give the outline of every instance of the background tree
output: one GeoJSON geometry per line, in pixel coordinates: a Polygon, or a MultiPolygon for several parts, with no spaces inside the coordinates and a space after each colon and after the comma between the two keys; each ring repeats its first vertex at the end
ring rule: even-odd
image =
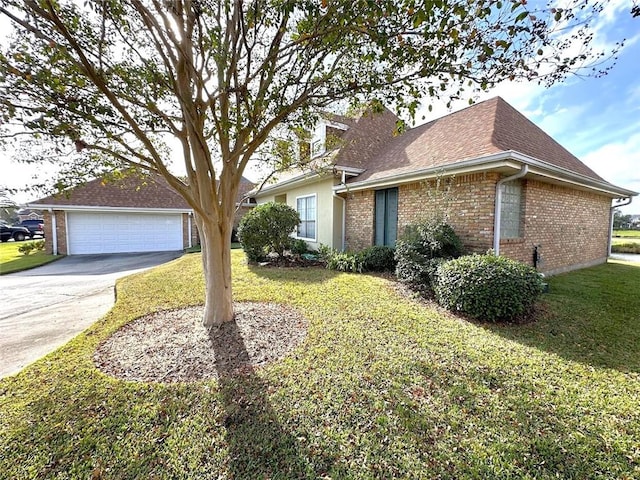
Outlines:
{"type": "Polygon", "coordinates": [[[632,219],[631,215],[625,215],[620,211],[616,209],[614,212],[613,225],[613,229],[616,230],[626,229],[631,227],[631,219],[632,219]]]}
{"type": "Polygon", "coordinates": [[[17,214],[18,208],[17,204],[10,198],[10,192],[4,188],[0,188],[0,218],[8,223],[12,224],[18,222],[19,218],[17,214]]]}
{"type": "Polygon", "coordinates": [[[0,103],[5,139],[29,136],[40,145],[29,145],[30,159],[66,162],[58,186],[116,169],[130,167],[160,173],[193,209],[202,244],[206,286],[205,325],[210,326],[233,320],[229,239],[240,177],[250,161],[259,158],[278,168],[286,167],[296,158],[293,131],[312,122],[319,109],[344,98],[352,103],[377,98],[375,105],[393,104],[399,112],[414,114],[423,97],[451,99],[471,95],[474,89],[490,87],[505,79],[526,79],[552,83],[586,67],[596,74],[603,71],[588,62],[604,58],[590,50],[589,20],[601,8],[578,0],[569,9],[549,6],[529,7],[526,0],[442,0],[437,2],[414,0],[108,0],[81,2],[72,0],[3,0],[0,13],[13,26],[13,34],[0,51],[0,103]],[[189,182],[184,182],[168,171],[171,151],[183,160],[189,182]]]}

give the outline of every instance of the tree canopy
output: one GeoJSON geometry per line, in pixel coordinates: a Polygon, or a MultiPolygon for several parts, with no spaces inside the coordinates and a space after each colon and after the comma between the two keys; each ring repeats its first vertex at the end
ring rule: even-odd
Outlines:
{"type": "MultiPolygon", "coordinates": [[[[251,160],[260,160],[277,169],[296,161],[295,129],[311,125],[318,111],[339,100],[354,104],[374,100],[413,115],[423,98],[449,100],[463,97],[507,79],[533,80],[552,84],[573,73],[601,74],[611,65],[599,62],[616,52],[593,52],[589,21],[603,7],[580,0],[547,5],[523,0],[108,0],[82,2],[71,0],[4,0],[0,13],[12,26],[9,40],[0,50],[0,102],[4,142],[31,138],[25,160],[65,162],[68,182],[120,168],[136,168],[160,173],[192,206],[205,249],[225,248],[241,175],[251,160]],[[168,166],[173,156],[184,163],[186,182],[172,174],[168,166]]],[[[229,277],[229,259],[203,254],[206,276],[220,287],[219,275],[229,277]]],[[[230,284],[221,287],[230,303],[230,284]]],[[[232,315],[229,306],[221,316],[228,320],[232,315]]]]}

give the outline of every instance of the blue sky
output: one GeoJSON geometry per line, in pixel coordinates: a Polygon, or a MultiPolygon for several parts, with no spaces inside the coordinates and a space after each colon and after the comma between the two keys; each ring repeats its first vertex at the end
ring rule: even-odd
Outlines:
{"type": "MultiPolygon", "coordinates": [[[[627,39],[625,48],[621,51],[616,65],[607,76],[600,78],[573,77],[548,89],[533,83],[522,83],[506,82],[480,96],[479,101],[496,95],[501,96],[588,165],[602,177],[613,184],[640,192],[640,18],[633,19],[630,14],[632,0],[610,0],[595,27],[596,34],[595,39],[596,45],[606,49],[623,38],[627,39]]],[[[9,157],[0,152],[0,163],[3,173],[0,183],[12,187],[28,184],[32,176],[43,168],[16,164],[10,161],[9,157]]],[[[623,209],[624,213],[640,214],[640,198],[635,197],[633,203],[623,209]]],[[[443,106],[434,105],[434,111],[425,116],[427,120],[449,113],[443,106]]],[[[16,201],[24,202],[32,199],[33,194],[14,195],[16,201]]],[[[452,106],[452,111],[468,106],[466,100],[452,106]]],[[[52,171],[43,170],[45,175],[51,175],[52,171]]]]}
{"type": "MultiPolygon", "coordinates": [[[[501,96],[606,180],[618,186],[640,192],[640,18],[631,18],[630,11],[632,2],[628,0],[610,0],[603,15],[596,25],[595,44],[605,49],[625,38],[626,42],[615,66],[606,76],[599,78],[573,77],[548,89],[533,83],[526,84],[507,82],[480,96],[480,100],[497,95],[501,96]]],[[[640,214],[640,197],[635,197],[631,205],[622,209],[624,213],[640,214]]],[[[448,112],[442,108],[435,109],[426,117],[430,120],[448,112]]],[[[466,101],[453,106],[452,111],[466,107],[466,101]]]]}

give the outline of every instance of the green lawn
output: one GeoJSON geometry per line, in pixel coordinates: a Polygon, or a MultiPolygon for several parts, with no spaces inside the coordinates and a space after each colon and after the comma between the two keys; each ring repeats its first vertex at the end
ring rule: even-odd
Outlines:
{"type": "Polygon", "coordinates": [[[614,238],[616,237],[612,238],[612,245],[617,245],[633,243],[640,243],[640,237],[636,237],[636,238],[632,237],[620,238],[614,238]]]}
{"type": "Polygon", "coordinates": [[[49,263],[62,257],[59,256],[49,255],[42,252],[32,253],[28,256],[18,252],[18,247],[25,243],[29,243],[29,241],[23,242],[16,242],[12,241],[10,242],[0,243],[0,274],[6,274],[32,268],[49,263]]]}
{"type": "Polygon", "coordinates": [[[614,230],[613,232],[613,236],[616,237],[616,236],[620,237],[633,238],[640,238],[640,230],[614,230]]]}
{"type": "Polygon", "coordinates": [[[91,359],[96,346],[122,325],[148,312],[202,302],[202,275],[198,253],[118,282],[118,300],[113,310],[80,337],[13,377],[0,381],[0,478],[215,478],[280,479],[303,478],[498,478],[640,478],[640,295],[640,267],[617,262],[552,278],[538,322],[525,325],[498,326],[468,322],[398,295],[388,280],[373,276],[341,274],[321,269],[254,268],[244,265],[242,251],[233,251],[235,296],[238,301],[271,301],[293,304],[311,321],[307,341],[286,359],[240,378],[190,384],[166,385],[125,382],[108,377],[95,369],[91,359]]]}

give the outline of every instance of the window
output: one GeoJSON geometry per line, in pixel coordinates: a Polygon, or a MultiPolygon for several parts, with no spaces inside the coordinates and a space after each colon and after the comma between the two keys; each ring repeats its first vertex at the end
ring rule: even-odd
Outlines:
{"type": "Polygon", "coordinates": [[[522,184],[517,181],[507,182],[501,186],[502,192],[500,227],[500,235],[501,239],[517,238],[521,237],[522,200],[522,184]]]}
{"type": "Polygon", "coordinates": [[[314,157],[323,153],[323,141],[324,140],[320,139],[319,140],[315,140],[311,145],[311,156],[314,157]]]}
{"type": "Polygon", "coordinates": [[[316,194],[308,196],[296,198],[296,208],[301,220],[297,230],[297,237],[315,241],[316,237],[316,194]]]}
{"type": "Polygon", "coordinates": [[[398,188],[392,188],[388,189],[375,191],[375,245],[395,246],[397,234],[398,208],[398,188]]]}

